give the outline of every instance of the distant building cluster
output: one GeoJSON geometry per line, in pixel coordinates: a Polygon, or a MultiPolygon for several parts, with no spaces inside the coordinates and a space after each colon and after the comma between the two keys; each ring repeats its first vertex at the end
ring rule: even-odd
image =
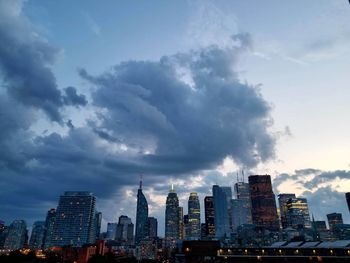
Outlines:
{"type": "MultiPolygon", "coordinates": [[[[95,243],[99,240],[103,240],[107,246],[126,256],[134,256],[139,259],[152,259],[169,258],[176,247],[183,241],[218,241],[232,247],[258,247],[271,245],[276,242],[311,241],[326,241],[350,239],[350,224],[344,224],[342,214],[336,213],[327,214],[328,228],[325,221],[318,221],[310,214],[307,199],[291,193],[282,193],[277,196],[277,203],[269,175],[250,175],[247,183],[243,179],[237,181],[233,187],[212,185],[212,195],[204,197],[204,208],[201,208],[198,194],[194,192],[190,193],[188,200],[188,210],[186,215],[172,184],[166,200],[165,209],[165,236],[161,238],[158,234],[158,222],[156,218],[149,216],[148,202],[143,192],[141,180],[137,194],[136,220],[135,225],[127,215],[121,215],[117,222],[107,222],[107,232],[101,233],[101,226],[102,214],[96,210],[96,198],[91,192],[66,192],[60,196],[57,208],[53,208],[48,211],[45,220],[34,222],[31,234],[29,239],[26,222],[22,220],[14,220],[9,226],[0,220],[0,250],[16,250],[24,248],[35,250],[48,250],[65,247],[79,248],[95,243]],[[201,213],[204,213],[204,222],[201,222],[201,213]]],[[[346,193],[345,197],[350,211],[350,193],[346,193]]]]}

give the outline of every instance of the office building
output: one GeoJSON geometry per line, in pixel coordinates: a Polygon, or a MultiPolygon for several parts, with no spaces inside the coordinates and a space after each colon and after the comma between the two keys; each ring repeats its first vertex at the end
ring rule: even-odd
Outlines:
{"type": "Polygon", "coordinates": [[[7,235],[8,229],[8,227],[6,226],[4,221],[0,220],[0,249],[3,248],[5,240],[7,235]]]}
{"type": "Polygon", "coordinates": [[[194,193],[194,192],[190,194],[188,202],[188,211],[189,231],[189,235],[186,239],[191,239],[193,240],[200,239],[201,233],[200,211],[200,206],[199,199],[197,193],[194,193]]]}
{"type": "Polygon", "coordinates": [[[272,231],[279,231],[279,221],[277,213],[277,209],[276,205],[275,196],[272,189],[271,179],[270,175],[250,175],[249,178],[249,186],[251,199],[252,209],[252,221],[257,227],[266,229],[272,231]]]}
{"type": "Polygon", "coordinates": [[[12,250],[16,250],[20,249],[24,247],[26,243],[28,238],[26,222],[23,220],[14,220],[11,224],[8,229],[8,231],[4,244],[4,248],[7,249],[12,250]]]}
{"type": "Polygon", "coordinates": [[[350,213],[350,192],[348,192],[345,194],[347,203],[347,205],[350,213]]]}
{"type": "Polygon", "coordinates": [[[32,249],[41,249],[43,246],[45,231],[45,221],[35,221],[33,225],[30,239],[29,243],[29,247],[32,249]]]}
{"type": "Polygon", "coordinates": [[[86,244],[95,243],[96,238],[95,223],[96,225],[95,217],[96,213],[95,209],[96,203],[96,197],[90,192],[78,192],[69,191],[64,193],[64,195],[60,196],[56,214],[56,220],[54,230],[54,237],[52,241],[52,246],[63,246],[70,245],[74,247],[80,247],[86,244]]]}
{"type": "Polygon", "coordinates": [[[287,201],[291,198],[296,198],[295,194],[290,193],[287,193],[283,194],[279,194],[278,196],[279,208],[281,221],[281,225],[284,230],[287,226],[287,205],[286,207],[287,201]]]}
{"type": "MultiPolygon", "coordinates": [[[[116,240],[125,245],[132,245],[133,241],[133,236],[134,226],[131,220],[132,219],[127,216],[123,215],[122,214],[119,218],[117,226],[116,235],[116,240]]],[[[142,239],[143,239],[147,238],[148,234],[146,232],[145,235],[142,239]]],[[[146,221],[145,228],[146,230],[147,228],[147,223],[146,221]]]]}
{"type": "Polygon", "coordinates": [[[169,193],[166,200],[165,221],[165,238],[168,240],[178,240],[181,234],[180,235],[179,226],[179,202],[178,197],[173,186],[173,184],[169,193]]]}
{"type": "Polygon", "coordinates": [[[327,218],[330,231],[333,231],[333,229],[335,226],[335,225],[339,224],[343,224],[343,220],[342,215],[341,213],[330,213],[332,214],[327,214],[327,218]]]}
{"type": "MultiPolygon", "coordinates": [[[[249,188],[249,184],[244,182],[237,182],[234,186],[235,195],[237,200],[240,200],[241,208],[241,213],[240,217],[242,221],[239,223],[244,224],[252,224],[251,204],[251,201],[249,188]]],[[[234,215],[234,213],[231,214],[234,215]]]]}
{"type": "Polygon", "coordinates": [[[139,242],[143,239],[147,238],[148,234],[147,226],[148,214],[148,203],[142,191],[142,181],[141,179],[137,195],[137,207],[136,216],[135,237],[135,244],[139,244],[139,242]]]}
{"type": "Polygon", "coordinates": [[[229,238],[231,234],[230,218],[229,214],[231,203],[232,195],[230,198],[229,193],[229,191],[227,191],[227,187],[221,187],[217,185],[214,185],[212,190],[213,194],[214,214],[215,233],[215,237],[220,239],[223,238],[229,238]],[[229,200],[230,204],[227,204],[229,200]]]}
{"type": "Polygon", "coordinates": [[[246,211],[244,207],[244,203],[243,200],[239,199],[233,199],[231,200],[232,218],[232,230],[235,234],[237,231],[237,229],[240,225],[247,224],[247,217],[245,213],[246,211]]]}
{"type": "Polygon", "coordinates": [[[117,233],[117,229],[118,223],[108,222],[107,225],[107,230],[105,239],[108,240],[116,240],[117,233]]]}
{"type": "Polygon", "coordinates": [[[184,222],[183,207],[179,206],[178,211],[178,218],[179,234],[179,238],[177,239],[182,240],[184,239],[184,222]]]}
{"type": "Polygon", "coordinates": [[[205,214],[205,225],[206,237],[210,239],[211,238],[215,237],[215,223],[214,218],[215,214],[214,207],[214,203],[213,196],[207,196],[204,198],[205,214]]]}
{"type": "Polygon", "coordinates": [[[157,238],[158,234],[158,223],[156,218],[152,217],[148,217],[148,223],[147,227],[148,231],[148,236],[150,239],[154,239],[157,238]]]}
{"type": "Polygon", "coordinates": [[[95,237],[97,241],[100,237],[101,225],[102,217],[102,213],[100,212],[96,212],[95,217],[95,237]]]}
{"type": "Polygon", "coordinates": [[[52,244],[54,237],[54,229],[56,221],[56,209],[52,208],[47,213],[46,219],[45,222],[45,227],[44,242],[43,246],[45,250],[46,249],[51,247],[54,245],[52,244]]]}
{"type": "Polygon", "coordinates": [[[311,228],[310,216],[309,211],[307,200],[306,198],[289,198],[286,202],[285,204],[286,208],[286,215],[285,213],[287,227],[291,227],[295,229],[307,228],[311,228]]]}

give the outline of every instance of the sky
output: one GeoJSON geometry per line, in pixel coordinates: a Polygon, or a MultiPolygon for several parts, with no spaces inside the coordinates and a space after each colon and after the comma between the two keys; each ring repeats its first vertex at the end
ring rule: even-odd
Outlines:
{"type": "Polygon", "coordinates": [[[203,198],[211,193],[212,185],[234,186],[237,172],[245,171],[245,181],[249,174],[271,174],[275,194],[291,192],[308,199],[310,210],[317,220],[326,220],[326,213],[341,212],[345,222],[350,223],[344,193],[350,191],[349,88],[350,6],[346,0],[279,1],[275,0],[161,1],[40,1],[0,0],[0,219],[9,224],[13,219],[26,219],[29,228],[35,220],[44,220],[47,210],[56,206],[60,195],[69,190],[92,191],[97,197],[97,208],[103,215],[103,230],[108,222],[115,222],[123,213],[135,221],[138,181],[143,177],[144,192],[149,203],[150,215],[158,219],[160,235],[164,233],[164,208],[166,196],[173,182],[186,214],[189,192],[198,192],[203,209],[203,198]]]}

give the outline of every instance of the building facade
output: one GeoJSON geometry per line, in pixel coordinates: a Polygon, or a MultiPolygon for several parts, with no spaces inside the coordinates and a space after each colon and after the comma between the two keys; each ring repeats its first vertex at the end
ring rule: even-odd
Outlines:
{"type": "Polygon", "coordinates": [[[341,213],[329,213],[331,214],[327,214],[327,218],[330,231],[334,231],[333,230],[335,226],[335,225],[339,224],[343,224],[343,220],[342,215],[341,213]]]}
{"type": "Polygon", "coordinates": [[[70,245],[74,247],[82,247],[84,244],[95,243],[96,238],[95,223],[95,215],[96,197],[90,192],[73,192],[69,191],[64,193],[60,198],[56,214],[56,221],[55,223],[52,244],[54,246],[61,246],[70,245]]]}
{"type": "Polygon", "coordinates": [[[286,221],[286,225],[287,227],[291,227],[295,229],[306,228],[311,228],[311,224],[309,210],[307,200],[306,198],[289,198],[286,202],[285,204],[286,208],[286,215],[285,213],[286,221]]]}
{"type": "Polygon", "coordinates": [[[199,199],[197,193],[192,193],[190,194],[188,202],[188,210],[189,230],[189,235],[186,239],[191,239],[193,240],[200,239],[201,233],[200,209],[200,204],[199,199]]]}
{"type": "Polygon", "coordinates": [[[43,246],[44,239],[45,233],[45,221],[35,221],[33,225],[30,239],[29,243],[29,247],[32,249],[41,249],[43,246]]]}
{"type": "Polygon", "coordinates": [[[54,234],[54,230],[56,222],[56,209],[52,208],[47,213],[46,219],[45,222],[45,229],[44,242],[43,246],[45,249],[49,248],[53,246],[52,241],[53,243],[54,234]]]}
{"type": "Polygon", "coordinates": [[[229,238],[231,234],[231,229],[229,211],[231,210],[227,209],[231,206],[231,200],[230,202],[230,206],[227,201],[232,199],[227,195],[228,191],[223,187],[217,186],[219,185],[214,185],[212,190],[213,194],[214,214],[215,233],[215,237],[220,239],[223,238],[229,238]]]}
{"type": "Polygon", "coordinates": [[[234,189],[235,195],[237,200],[240,200],[241,208],[241,220],[242,218],[241,224],[252,224],[251,204],[251,201],[249,188],[249,184],[244,182],[238,182],[234,185],[234,189]]]}
{"type": "Polygon", "coordinates": [[[251,199],[252,209],[252,221],[257,227],[266,229],[272,231],[279,231],[279,221],[277,213],[277,209],[276,205],[275,196],[272,189],[271,179],[270,175],[252,175],[248,177],[249,181],[249,186],[251,199]]]}
{"type": "Polygon", "coordinates": [[[148,203],[142,191],[142,181],[140,181],[140,184],[137,195],[137,209],[136,213],[135,240],[135,244],[139,244],[141,240],[147,238],[148,233],[147,229],[148,211],[148,203]]]}
{"type": "Polygon", "coordinates": [[[173,186],[172,186],[170,191],[168,194],[166,201],[165,222],[165,238],[168,240],[178,240],[181,234],[180,235],[179,226],[179,202],[178,197],[173,186]]]}
{"type": "MultiPolygon", "coordinates": [[[[119,218],[116,231],[116,240],[120,242],[125,245],[132,245],[133,243],[133,236],[134,226],[131,220],[132,219],[127,216],[123,215],[122,214],[119,218]]],[[[145,234],[144,238],[142,239],[147,238],[147,234],[145,234]]],[[[147,224],[146,222],[145,228],[147,229],[147,224]]]]}
{"type": "Polygon", "coordinates": [[[347,203],[347,205],[350,213],[350,192],[347,192],[345,195],[347,203]]]}
{"type": "Polygon", "coordinates": [[[158,237],[158,222],[156,218],[152,217],[148,217],[148,223],[147,227],[148,231],[148,236],[150,239],[154,239],[158,237]]]}
{"type": "Polygon", "coordinates": [[[296,198],[296,195],[291,193],[284,193],[278,195],[279,208],[280,212],[281,225],[283,229],[287,228],[287,201],[291,198],[296,198]]]}
{"type": "Polygon", "coordinates": [[[8,229],[8,231],[4,244],[4,248],[6,249],[15,250],[23,248],[28,238],[26,222],[23,220],[14,220],[11,224],[8,229]]]}
{"type": "Polygon", "coordinates": [[[215,237],[215,224],[214,217],[215,219],[214,203],[213,196],[207,196],[204,198],[205,214],[205,228],[206,236],[209,240],[210,239],[215,237]]]}

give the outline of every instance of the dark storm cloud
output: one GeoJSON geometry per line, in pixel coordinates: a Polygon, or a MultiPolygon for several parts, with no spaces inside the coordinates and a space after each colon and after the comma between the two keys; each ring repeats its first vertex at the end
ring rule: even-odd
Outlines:
{"type": "Polygon", "coordinates": [[[81,94],[82,95],[77,94],[77,92],[76,88],[72,87],[68,87],[64,89],[65,94],[63,97],[63,101],[65,105],[76,106],[85,106],[87,103],[86,97],[85,96],[81,94]]]}
{"type": "Polygon", "coordinates": [[[50,119],[50,120],[61,123],[62,119],[60,111],[64,104],[73,106],[86,105],[86,98],[82,95],[78,95],[75,88],[69,87],[65,89],[65,95],[63,96],[57,86],[55,77],[52,71],[51,67],[55,59],[59,52],[59,50],[40,37],[33,29],[30,23],[22,14],[22,1],[10,1],[2,0],[0,3],[0,77],[3,85],[6,89],[8,94],[13,98],[24,105],[33,107],[44,111],[50,119]]]}
{"type": "Polygon", "coordinates": [[[233,47],[224,49],[213,46],[202,50],[165,57],[156,62],[146,61],[134,61],[124,62],[114,67],[112,71],[96,77],[91,76],[84,70],[79,71],[82,77],[97,86],[96,92],[92,95],[94,105],[107,111],[101,115],[102,123],[94,130],[105,131],[99,134],[103,139],[123,142],[127,145],[140,151],[149,151],[149,154],[139,155],[139,161],[144,165],[144,169],[158,173],[182,173],[213,167],[218,164],[227,156],[231,156],[237,163],[249,166],[253,166],[260,162],[274,157],[274,149],[275,141],[268,131],[271,122],[269,105],[262,97],[259,91],[256,87],[238,81],[234,67],[243,47],[233,47]],[[179,77],[179,72],[184,72],[185,78],[179,77]]]}

